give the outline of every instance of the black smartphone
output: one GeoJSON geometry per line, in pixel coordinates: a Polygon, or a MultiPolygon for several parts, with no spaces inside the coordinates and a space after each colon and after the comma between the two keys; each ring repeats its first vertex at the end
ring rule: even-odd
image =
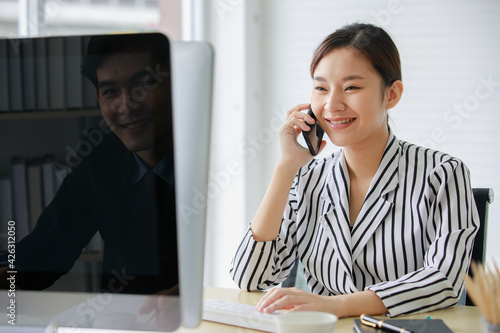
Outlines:
{"type": "Polygon", "coordinates": [[[324,133],[324,131],[318,123],[316,118],[312,110],[311,105],[308,110],[308,114],[316,121],[312,125],[306,122],[306,124],[310,127],[310,131],[302,131],[303,136],[311,154],[314,156],[318,154],[324,133]]]}

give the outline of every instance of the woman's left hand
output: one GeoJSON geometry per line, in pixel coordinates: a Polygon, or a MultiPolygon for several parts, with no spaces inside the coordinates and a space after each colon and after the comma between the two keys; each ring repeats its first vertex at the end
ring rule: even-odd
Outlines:
{"type": "Polygon", "coordinates": [[[304,311],[319,311],[337,314],[335,310],[333,296],[324,296],[310,293],[297,288],[274,288],[267,292],[259,302],[257,305],[257,310],[266,313],[271,313],[277,310],[304,311]]]}
{"type": "Polygon", "coordinates": [[[266,313],[271,313],[277,310],[302,311],[318,311],[331,313],[340,318],[352,316],[358,316],[363,313],[369,315],[381,315],[388,312],[387,308],[377,294],[370,290],[335,296],[325,296],[310,293],[297,288],[274,288],[266,293],[257,305],[257,310],[266,313]]]}

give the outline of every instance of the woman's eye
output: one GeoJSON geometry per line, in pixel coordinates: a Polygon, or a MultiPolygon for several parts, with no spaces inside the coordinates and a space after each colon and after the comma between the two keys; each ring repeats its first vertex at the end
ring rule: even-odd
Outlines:
{"type": "Polygon", "coordinates": [[[325,91],[327,90],[322,87],[317,86],[316,88],[315,86],[315,90],[321,91],[325,91]]]}
{"type": "Polygon", "coordinates": [[[347,91],[350,90],[355,90],[360,88],[356,86],[349,86],[348,87],[347,86],[345,90],[347,91]]]}

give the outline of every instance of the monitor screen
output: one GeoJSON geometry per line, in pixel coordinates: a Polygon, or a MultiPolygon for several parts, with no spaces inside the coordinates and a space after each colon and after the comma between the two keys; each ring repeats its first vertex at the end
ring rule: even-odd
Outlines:
{"type": "Polygon", "coordinates": [[[0,40],[0,188],[2,200],[0,207],[0,284],[8,297],[2,297],[2,325],[45,326],[54,321],[58,326],[172,331],[181,326],[197,326],[201,317],[203,254],[206,208],[193,199],[196,194],[205,192],[208,181],[208,148],[210,125],[213,51],[207,43],[170,42],[161,32],[88,36],[49,37],[0,40]],[[195,121],[198,127],[194,135],[192,128],[195,121]]]}

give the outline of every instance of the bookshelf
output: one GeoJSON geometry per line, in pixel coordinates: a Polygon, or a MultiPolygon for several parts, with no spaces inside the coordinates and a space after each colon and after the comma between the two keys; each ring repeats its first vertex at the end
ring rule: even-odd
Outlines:
{"type": "MultiPolygon", "coordinates": [[[[67,37],[48,37],[44,38],[0,40],[0,253],[5,251],[7,247],[5,235],[9,219],[16,221],[17,241],[32,231],[40,214],[50,202],[66,174],[70,172],[70,156],[77,153],[79,144],[85,135],[85,130],[100,126],[103,121],[96,101],[94,88],[90,82],[80,74],[80,67],[89,37],[85,36],[71,36],[67,37]]],[[[89,282],[99,269],[102,258],[102,242],[97,237],[89,245],[71,271],[54,284],[51,289],[89,291],[97,285],[89,282]]]]}
{"type": "Polygon", "coordinates": [[[101,115],[99,109],[95,108],[93,109],[73,111],[56,111],[34,112],[29,112],[7,113],[0,113],[0,122],[8,120],[19,120],[42,119],[54,119],[71,118],[94,117],[100,117],[101,115]]]}
{"type": "MultiPolygon", "coordinates": [[[[7,221],[15,220],[18,234],[27,234],[34,228],[38,216],[49,201],[45,192],[48,183],[52,185],[52,198],[68,170],[66,161],[69,151],[76,151],[78,143],[83,137],[82,130],[98,126],[101,117],[97,109],[66,112],[57,111],[40,113],[32,112],[0,115],[0,195],[1,199],[0,208],[0,233],[4,233],[7,228],[7,221]],[[21,158],[25,175],[25,187],[21,194],[25,199],[23,204],[19,205],[14,196],[14,187],[18,192],[20,188],[13,179],[13,166],[14,156],[21,158]],[[49,167],[52,175],[52,179],[49,183],[43,171],[44,165],[49,167]],[[47,163],[42,162],[48,157],[53,158],[47,163]],[[36,173],[39,177],[32,177],[32,173],[36,173]]],[[[87,247],[69,273],[58,280],[49,290],[91,291],[98,287],[98,282],[95,277],[100,270],[102,240],[98,239],[93,242],[94,246],[87,247]]],[[[0,238],[0,252],[6,251],[6,238],[0,238]]]]}

